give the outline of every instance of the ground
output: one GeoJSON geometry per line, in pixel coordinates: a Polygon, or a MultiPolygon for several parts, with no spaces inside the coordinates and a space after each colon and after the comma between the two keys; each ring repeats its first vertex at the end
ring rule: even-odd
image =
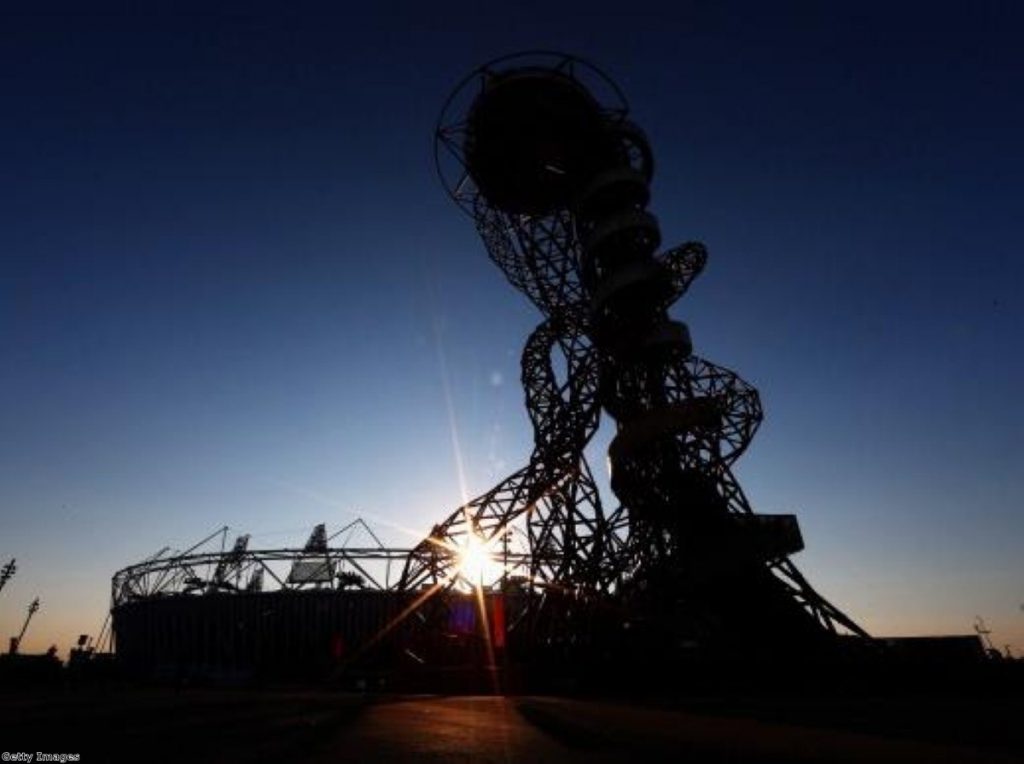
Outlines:
{"type": "Polygon", "coordinates": [[[252,762],[574,762],[665,761],[715,764],[729,762],[1024,762],[1024,751],[1016,725],[1024,705],[1016,701],[867,700],[676,699],[669,703],[603,701],[531,696],[372,696],[322,691],[67,687],[0,692],[0,750],[7,752],[79,753],[83,762],[123,761],[252,762]]]}

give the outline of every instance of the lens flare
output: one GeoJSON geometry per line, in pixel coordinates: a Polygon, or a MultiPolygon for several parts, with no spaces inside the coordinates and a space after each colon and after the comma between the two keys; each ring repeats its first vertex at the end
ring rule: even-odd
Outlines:
{"type": "Polygon", "coordinates": [[[474,532],[467,535],[465,543],[458,547],[458,574],[468,583],[474,586],[491,585],[503,575],[504,569],[501,563],[494,557],[493,550],[493,539],[489,543],[474,532]]]}

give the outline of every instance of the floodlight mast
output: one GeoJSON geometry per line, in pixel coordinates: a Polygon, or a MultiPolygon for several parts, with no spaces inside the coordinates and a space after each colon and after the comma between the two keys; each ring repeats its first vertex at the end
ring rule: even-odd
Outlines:
{"type": "Polygon", "coordinates": [[[16,560],[13,558],[0,569],[0,590],[3,589],[9,579],[13,577],[16,571],[16,560]]]}
{"type": "Polygon", "coordinates": [[[11,639],[11,652],[16,653],[20,648],[21,643],[32,619],[35,614],[40,608],[39,598],[37,597],[29,604],[27,611],[27,615],[20,632],[18,636],[11,639]]]}
{"type": "Polygon", "coordinates": [[[545,316],[524,347],[522,373],[535,447],[529,464],[440,523],[408,559],[401,585],[411,588],[451,582],[457,564],[451,553],[471,531],[490,539],[517,521],[528,527],[533,579],[559,584],[561,590],[615,596],[654,627],[711,647],[748,639],[753,627],[766,650],[830,643],[839,632],[868,636],[858,625],[814,591],[788,558],[804,547],[795,516],[754,514],[730,467],[749,444],[763,417],[758,392],[733,372],[694,355],[687,326],[667,313],[706,265],[705,246],[691,241],[657,255],[662,240],[657,219],[648,210],[654,157],[644,133],[628,119],[629,109],[619,89],[606,75],[581,59],[552,52],[507,57],[478,68],[460,84],[446,105],[435,137],[439,173],[455,202],[471,215],[492,259],[545,316]],[[615,420],[618,430],[610,445],[611,485],[622,506],[606,514],[582,451],[596,431],[602,409],[615,420]],[[565,356],[563,381],[554,372],[552,352],[565,356]]]}

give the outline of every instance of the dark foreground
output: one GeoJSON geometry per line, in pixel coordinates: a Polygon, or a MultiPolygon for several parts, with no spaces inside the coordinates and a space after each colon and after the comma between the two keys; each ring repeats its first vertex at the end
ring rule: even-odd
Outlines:
{"type": "Polygon", "coordinates": [[[4,752],[78,753],[82,762],[133,761],[465,762],[779,762],[1024,762],[1023,702],[1002,700],[985,702],[926,699],[858,700],[687,700],[657,706],[544,697],[367,696],[316,691],[257,691],[92,688],[73,690],[0,691],[0,748],[4,752]]]}

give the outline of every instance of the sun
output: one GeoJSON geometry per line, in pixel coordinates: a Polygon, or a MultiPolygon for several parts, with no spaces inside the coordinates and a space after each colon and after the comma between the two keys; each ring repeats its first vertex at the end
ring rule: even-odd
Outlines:
{"type": "Polygon", "coordinates": [[[493,542],[486,541],[475,533],[469,533],[464,544],[458,547],[457,558],[457,570],[459,575],[469,583],[475,586],[490,585],[497,581],[504,574],[504,567],[495,557],[492,550],[493,542]]]}

